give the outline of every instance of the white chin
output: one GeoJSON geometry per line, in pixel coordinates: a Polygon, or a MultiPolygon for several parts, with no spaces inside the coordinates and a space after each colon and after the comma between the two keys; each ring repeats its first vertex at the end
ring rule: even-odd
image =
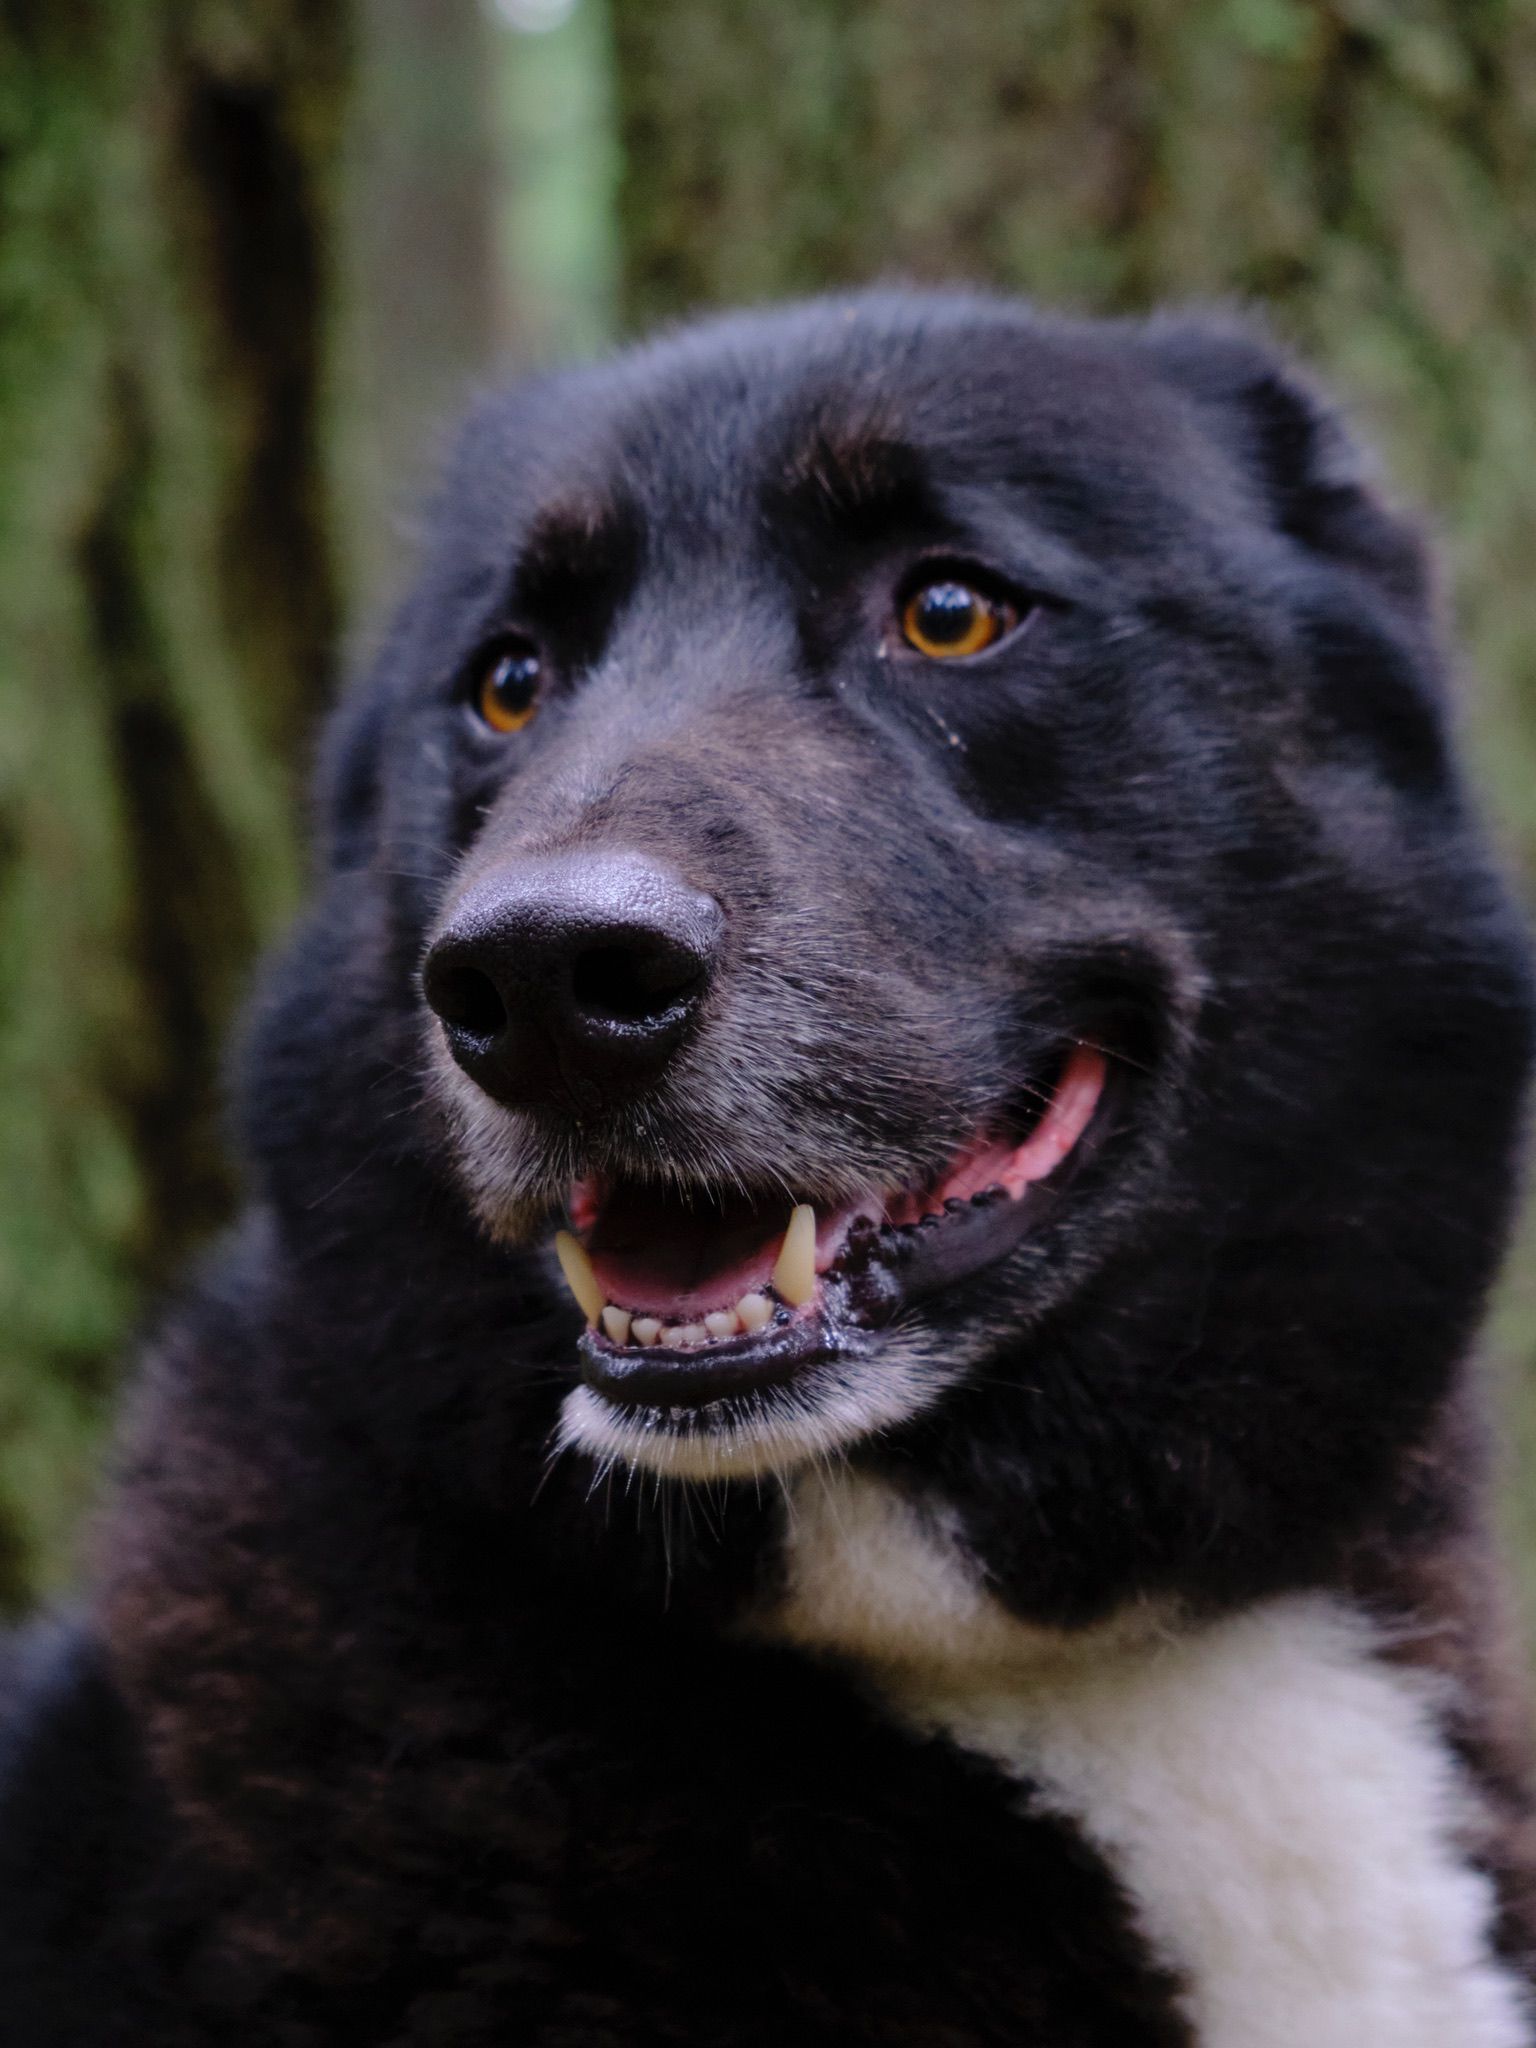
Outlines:
{"type": "Polygon", "coordinates": [[[556,1448],[584,1453],[606,1466],[618,1464],[687,1482],[783,1475],[813,1461],[838,1456],[854,1443],[904,1422],[934,1400],[952,1376],[912,1353],[912,1347],[892,1345],[880,1361],[814,1368],[792,1383],[694,1409],[621,1407],[585,1385],[574,1388],[563,1400],[556,1448]]]}

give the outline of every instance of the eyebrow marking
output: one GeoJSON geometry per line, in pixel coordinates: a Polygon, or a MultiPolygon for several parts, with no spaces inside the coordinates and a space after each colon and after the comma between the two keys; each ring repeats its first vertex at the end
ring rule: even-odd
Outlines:
{"type": "Polygon", "coordinates": [[[617,607],[623,602],[639,571],[644,535],[637,509],[627,499],[575,492],[552,501],[534,517],[513,565],[510,594],[513,609],[596,645],[617,607]]]}
{"type": "Polygon", "coordinates": [[[931,509],[931,491],[920,453],[900,434],[889,410],[843,411],[827,409],[814,419],[790,448],[769,490],[788,511],[815,525],[874,536],[931,509]]]}

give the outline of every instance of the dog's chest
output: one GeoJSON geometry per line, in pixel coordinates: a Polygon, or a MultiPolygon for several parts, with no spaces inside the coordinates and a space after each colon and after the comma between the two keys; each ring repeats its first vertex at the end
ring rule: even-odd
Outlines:
{"type": "Polygon", "coordinates": [[[787,1593],[766,1627],[775,1638],[856,1661],[900,1719],[987,1757],[1018,1783],[1020,1800],[1071,1819],[1116,1874],[1158,1959],[1178,1974],[1186,2016],[1201,2048],[1528,2048],[1535,2037],[1521,1990],[1491,1953],[1492,1888],[1460,1847],[1472,1816],[1422,1683],[1378,1659],[1364,1618],[1323,1595],[1277,1600],[1203,1631],[1160,1629],[1149,1615],[1074,1640],[1019,1624],[990,1596],[942,1518],[918,1513],[878,1481],[818,1475],[800,1483],[787,1504],[787,1593]]]}

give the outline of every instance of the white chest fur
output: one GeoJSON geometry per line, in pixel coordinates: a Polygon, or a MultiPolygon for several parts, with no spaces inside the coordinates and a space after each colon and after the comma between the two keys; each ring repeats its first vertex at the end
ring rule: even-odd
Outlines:
{"type": "Polygon", "coordinates": [[[1435,1724],[1432,1699],[1421,1679],[1380,1661],[1366,1619],[1324,1595],[1277,1599],[1212,1627],[1175,1629],[1147,1613],[1077,1638],[1020,1625],[987,1593],[941,1514],[920,1513],[877,1481],[819,1475],[801,1480],[788,1505],[788,1592],[766,1627],[775,1638],[856,1659],[900,1716],[987,1756],[1032,1787],[1035,1802],[1074,1819],[1133,1898],[1146,1938],[1184,1982],[1186,2010],[1201,2048],[1528,2048],[1536,2040],[1521,1990],[1488,1949],[1492,1888],[1458,1851],[1469,1799],[1435,1724]]]}

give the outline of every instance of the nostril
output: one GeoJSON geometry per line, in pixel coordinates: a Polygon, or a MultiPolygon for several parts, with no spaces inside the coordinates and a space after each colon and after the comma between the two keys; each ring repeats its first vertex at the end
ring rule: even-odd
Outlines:
{"type": "Polygon", "coordinates": [[[572,969],[572,991],[578,1011],[596,1019],[641,1023],[657,1020],[696,994],[706,978],[700,961],[690,953],[668,947],[643,948],[611,944],[588,947],[577,956],[572,969]]]}
{"type": "Polygon", "coordinates": [[[717,899],[686,884],[672,870],[636,854],[581,851],[515,859],[490,868],[457,899],[422,961],[420,991],[445,1031],[444,1051],[488,1097],[510,1109],[583,1115],[602,1113],[653,1085],[701,1019],[723,951],[725,914],[717,899]]]}
{"type": "Polygon", "coordinates": [[[480,970],[465,965],[429,967],[424,986],[429,1004],[446,1025],[478,1038],[493,1039],[506,1028],[508,1020],[505,1004],[490,978],[480,970]]]}

